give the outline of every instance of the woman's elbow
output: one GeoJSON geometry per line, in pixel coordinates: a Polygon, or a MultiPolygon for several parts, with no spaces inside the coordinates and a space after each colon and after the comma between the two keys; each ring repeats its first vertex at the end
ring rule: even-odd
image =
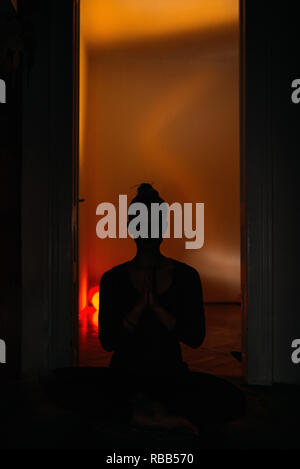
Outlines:
{"type": "Polygon", "coordinates": [[[105,351],[110,352],[114,351],[115,349],[114,345],[111,340],[101,333],[99,331],[99,340],[102,347],[105,351]]]}
{"type": "Polygon", "coordinates": [[[203,343],[205,338],[205,332],[202,332],[201,334],[189,337],[185,342],[190,348],[195,349],[199,348],[203,343]]]}
{"type": "Polygon", "coordinates": [[[193,339],[186,345],[189,345],[190,348],[195,349],[199,348],[203,343],[204,339],[200,339],[196,338],[198,339],[193,339]]]}
{"type": "Polygon", "coordinates": [[[101,342],[103,349],[108,352],[113,352],[115,349],[115,347],[110,344],[104,343],[106,342],[101,342]]]}

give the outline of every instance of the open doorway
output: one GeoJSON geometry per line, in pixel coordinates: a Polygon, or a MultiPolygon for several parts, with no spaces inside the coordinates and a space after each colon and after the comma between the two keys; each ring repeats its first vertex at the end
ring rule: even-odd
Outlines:
{"type": "Polygon", "coordinates": [[[107,366],[112,355],[102,349],[98,339],[98,289],[100,278],[106,270],[133,257],[135,252],[135,246],[131,239],[99,239],[96,235],[96,208],[100,202],[111,202],[117,206],[119,194],[127,194],[130,200],[135,194],[135,186],[143,182],[153,182],[167,202],[203,202],[205,206],[205,240],[203,249],[186,251],[183,239],[165,240],[162,249],[164,254],[193,266],[199,273],[202,280],[206,310],[207,336],[201,348],[194,350],[182,345],[183,358],[192,370],[208,372],[219,375],[241,376],[241,364],[237,359],[241,350],[242,317],[241,310],[240,241],[240,174],[239,49],[239,0],[169,0],[153,5],[152,1],[141,2],[136,1],[80,0],[80,66],[79,181],[79,259],[79,366],[107,366]]]}

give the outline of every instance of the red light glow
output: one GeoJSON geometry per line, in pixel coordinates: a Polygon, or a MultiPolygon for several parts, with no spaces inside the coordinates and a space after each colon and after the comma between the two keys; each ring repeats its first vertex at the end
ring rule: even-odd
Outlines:
{"type": "Polygon", "coordinates": [[[81,335],[86,336],[88,332],[92,330],[94,335],[98,333],[98,321],[99,299],[99,288],[100,287],[96,286],[89,289],[87,293],[85,292],[87,302],[85,307],[80,310],[79,319],[80,323],[81,335]]]}
{"type": "Polygon", "coordinates": [[[98,311],[99,307],[99,287],[92,287],[88,292],[87,298],[89,305],[93,306],[96,311],[98,311]]]}

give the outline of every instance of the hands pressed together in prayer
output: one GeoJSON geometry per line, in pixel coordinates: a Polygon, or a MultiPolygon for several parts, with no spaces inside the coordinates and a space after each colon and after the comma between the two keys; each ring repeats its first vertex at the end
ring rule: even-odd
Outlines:
{"type": "Polygon", "coordinates": [[[144,276],[143,289],[139,300],[135,307],[130,311],[124,319],[124,325],[130,330],[134,328],[138,322],[141,316],[145,310],[151,310],[151,312],[155,314],[159,321],[169,330],[173,330],[176,324],[176,320],[174,316],[170,313],[162,306],[160,305],[156,294],[155,294],[153,282],[154,275],[153,274],[153,269],[150,268],[144,271],[144,276]]]}

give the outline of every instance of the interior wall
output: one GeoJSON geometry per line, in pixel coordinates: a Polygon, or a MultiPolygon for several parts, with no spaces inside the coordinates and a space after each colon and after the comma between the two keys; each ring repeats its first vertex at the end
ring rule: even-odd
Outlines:
{"type": "Polygon", "coordinates": [[[245,30],[245,143],[246,195],[247,288],[245,296],[247,337],[245,345],[247,364],[247,382],[253,385],[279,383],[300,384],[299,364],[293,362],[292,355],[296,350],[292,345],[293,341],[300,337],[299,293],[299,252],[297,245],[300,234],[297,219],[299,201],[299,105],[292,102],[292,82],[299,77],[298,57],[299,53],[298,41],[299,29],[299,1],[293,0],[286,7],[274,3],[271,16],[269,5],[258,0],[246,0],[244,4],[245,30]]]}
{"type": "Polygon", "coordinates": [[[126,260],[135,254],[135,245],[131,239],[98,239],[96,235],[96,207],[101,202],[111,202],[118,206],[118,194],[128,194],[129,200],[134,196],[138,183],[151,181],[167,202],[205,202],[205,246],[199,250],[185,250],[185,240],[165,240],[162,246],[163,253],[196,267],[202,278],[205,302],[235,302],[240,300],[240,186],[239,163],[239,37],[237,0],[169,1],[163,2],[163,7],[153,7],[153,2],[81,0],[80,134],[80,198],[85,200],[80,206],[79,218],[80,274],[80,308],[85,308],[87,289],[99,284],[100,277],[109,268],[126,260]]]}
{"type": "MultiPolygon", "coordinates": [[[[270,146],[272,150],[273,164],[273,291],[273,381],[280,383],[295,383],[300,384],[300,364],[293,362],[291,356],[296,349],[292,346],[292,342],[300,337],[299,292],[299,252],[298,245],[300,234],[300,225],[297,221],[299,209],[299,105],[293,103],[291,96],[293,89],[291,85],[292,81],[300,77],[298,44],[300,4],[294,0],[283,12],[279,4],[275,7],[269,27],[265,32],[270,42],[271,58],[268,72],[270,77],[269,90],[270,116],[269,127],[272,131],[270,146]]],[[[269,13],[267,9],[265,15],[266,19],[269,13]]]]}
{"type": "Polygon", "coordinates": [[[20,371],[21,351],[20,343],[21,329],[21,280],[22,272],[21,263],[20,234],[21,198],[20,194],[22,145],[21,147],[22,131],[22,121],[20,111],[22,100],[22,74],[20,64],[16,64],[14,69],[11,65],[11,53],[5,47],[7,35],[11,33],[10,25],[15,24],[16,18],[15,12],[9,0],[0,1],[1,30],[2,42],[1,47],[0,78],[5,81],[6,93],[6,104],[0,103],[0,126],[1,130],[0,149],[0,163],[1,167],[0,176],[0,210],[2,219],[0,237],[0,256],[1,260],[0,285],[0,340],[6,351],[5,363],[0,362],[0,382],[3,376],[18,377],[20,371]]]}

